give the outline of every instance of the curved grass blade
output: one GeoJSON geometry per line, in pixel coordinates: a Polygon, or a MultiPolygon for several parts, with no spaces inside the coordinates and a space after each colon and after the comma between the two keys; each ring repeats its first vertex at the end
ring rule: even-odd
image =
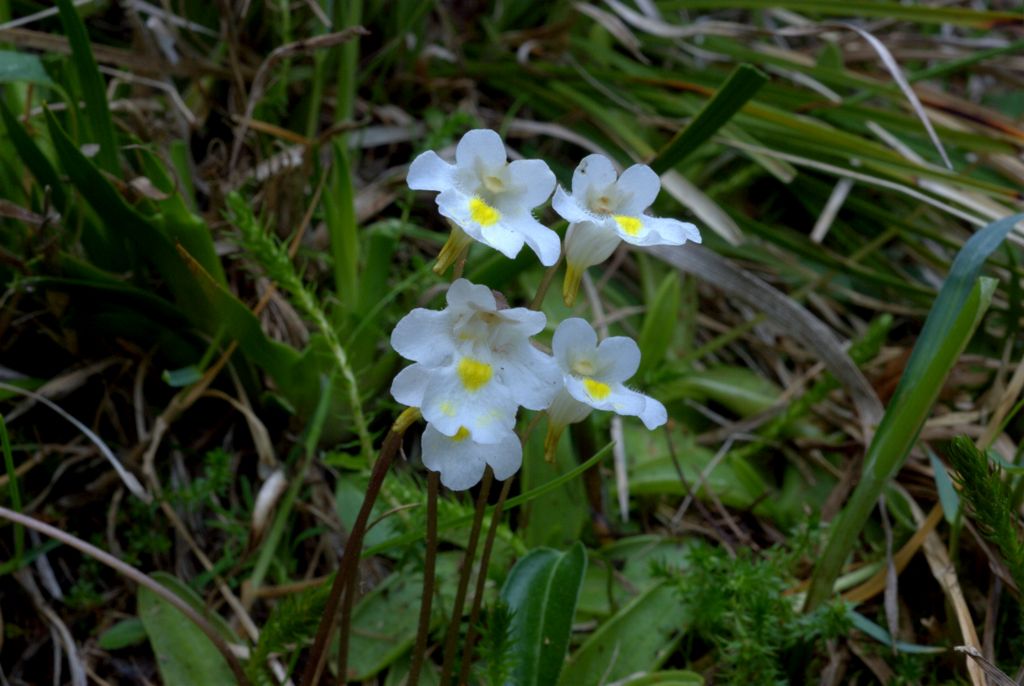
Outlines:
{"type": "Polygon", "coordinates": [[[679,164],[702,144],[709,139],[739,111],[747,101],[753,98],[768,79],[763,72],[748,64],[739,64],[722,86],[687,126],[678,132],[650,163],[651,168],[660,175],[679,164]]]}
{"type": "Polygon", "coordinates": [[[833,583],[871,513],[882,490],[889,479],[900,467],[915,441],[947,375],[974,332],[990,302],[996,284],[994,280],[979,277],[982,265],[1024,215],[1018,214],[989,224],[969,239],[957,255],[949,273],[933,305],[897,388],[868,449],[861,479],[832,531],[824,552],[815,568],[805,608],[810,611],[830,596],[833,583]]]}
{"type": "Polygon", "coordinates": [[[99,145],[98,164],[103,170],[115,175],[119,173],[118,152],[115,132],[106,97],[106,90],[94,56],[86,29],[71,0],[57,0],[60,17],[72,51],[72,61],[77,71],[85,104],[86,116],[82,118],[88,131],[99,145]]]}

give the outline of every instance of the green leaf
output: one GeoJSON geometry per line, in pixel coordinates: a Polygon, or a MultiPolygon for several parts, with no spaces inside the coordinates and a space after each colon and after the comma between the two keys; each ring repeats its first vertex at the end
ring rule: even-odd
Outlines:
{"type": "Polygon", "coordinates": [[[359,294],[359,273],[358,269],[359,251],[358,231],[351,174],[347,152],[340,144],[334,143],[333,165],[330,171],[330,186],[323,197],[324,215],[329,237],[334,266],[335,286],[339,301],[348,312],[357,306],[359,294]]]}
{"type": "Polygon", "coordinates": [[[690,123],[676,134],[662,149],[650,163],[651,168],[660,175],[678,165],[701,145],[708,140],[740,110],[746,102],[752,98],[769,79],[765,74],[749,64],[740,64],[730,75],[728,79],[690,123]]]}
{"type": "Polygon", "coordinates": [[[908,654],[937,654],[947,652],[948,648],[940,646],[925,646],[898,641],[893,641],[890,633],[880,626],[851,608],[846,614],[854,627],[882,644],[908,654]]]}
{"type": "Polygon", "coordinates": [[[53,82],[45,70],[38,56],[33,54],[0,50],[0,83],[25,82],[43,86],[54,86],[53,82]]]}
{"type": "Polygon", "coordinates": [[[762,499],[769,489],[767,483],[747,459],[730,457],[719,461],[713,470],[705,474],[707,467],[714,461],[715,453],[700,446],[679,426],[654,432],[648,431],[641,425],[630,423],[623,428],[627,452],[634,460],[629,473],[629,490],[632,495],[656,495],[660,494],[684,496],[692,493],[702,499],[707,499],[709,490],[725,505],[746,510],[762,499]],[[668,431],[675,453],[675,461],[669,449],[664,431],[668,431]],[[680,480],[679,471],[684,474],[686,485],[680,480]]]}
{"type": "Polygon", "coordinates": [[[134,617],[119,622],[102,633],[98,639],[98,646],[104,650],[115,650],[133,646],[145,641],[147,636],[144,624],[139,618],[134,617]]]}
{"type": "Polygon", "coordinates": [[[932,451],[928,449],[928,455],[934,474],[934,478],[940,502],[942,506],[944,517],[949,524],[954,525],[959,516],[960,506],[960,499],[952,480],[944,465],[932,451]]]}
{"type": "Polygon", "coordinates": [[[595,631],[571,657],[563,670],[558,683],[562,686],[576,686],[584,684],[612,683],[637,673],[645,673],[656,669],[664,662],[691,621],[686,613],[686,609],[673,584],[663,581],[639,595],[595,631]]]}
{"type": "Polygon", "coordinates": [[[973,334],[989,304],[997,284],[992,278],[978,278],[983,265],[1017,223],[1024,220],[1024,214],[1018,214],[991,223],[973,235],[959,251],[932,307],[891,401],[868,449],[861,479],[833,529],[825,550],[815,569],[807,599],[806,609],[813,609],[831,595],[832,586],[888,480],[899,469],[914,443],[949,372],[973,334]]]}
{"type": "Polygon", "coordinates": [[[623,686],[703,686],[704,680],[700,674],[687,670],[665,670],[645,675],[623,682],[623,686]]]}
{"type": "Polygon", "coordinates": [[[513,611],[512,630],[515,663],[514,682],[520,686],[543,686],[556,683],[564,661],[576,607],[586,565],[586,550],[579,541],[564,553],[545,548],[535,549],[518,561],[511,571],[500,595],[513,611]]]}
{"type": "Polygon", "coordinates": [[[115,175],[119,173],[118,152],[115,132],[107,101],[104,81],[99,71],[85,26],[71,0],[57,0],[60,17],[72,51],[72,62],[77,71],[84,101],[86,117],[81,117],[85,124],[86,129],[92,132],[92,142],[99,143],[98,163],[103,170],[115,175]]]}
{"type": "Polygon", "coordinates": [[[0,116],[3,120],[7,135],[22,161],[41,186],[50,188],[52,201],[58,212],[64,213],[67,205],[67,196],[64,190],[64,186],[51,162],[43,153],[11,112],[3,98],[0,98],[0,116]]]}
{"type": "Polygon", "coordinates": [[[652,394],[664,403],[680,399],[711,400],[744,417],[769,409],[778,401],[781,391],[775,384],[753,370],[743,367],[732,367],[723,365],[704,370],[691,370],[679,377],[659,385],[653,389],[652,394]]]}
{"type": "MultiPolygon", "coordinates": [[[[233,673],[224,658],[207,636],[176,608],[144,586],[138,589],[138,608],[139,616],[154,652],[163,683],[167,686],[193,686],[198,683],[212,686],[228,686],[236,683],[233,673]]],[[[169,588],[210,619],[215,617],[205,612],[201,598],[170,575],[155,573],[153,577],[169,588]]],[[[223,625],[222,620],[214,625],[223,625]]]]}
{"type": "Polygon", "coordinates": [[[668,325],[678,320],[681,297],[681,285],[679,271],[671,270],[657,288],[645,315],[638,343],[641,354],[641,362],[636,375],[643,379],[651,369],[662,364],[676,330],[674,326],[668,325]]]}

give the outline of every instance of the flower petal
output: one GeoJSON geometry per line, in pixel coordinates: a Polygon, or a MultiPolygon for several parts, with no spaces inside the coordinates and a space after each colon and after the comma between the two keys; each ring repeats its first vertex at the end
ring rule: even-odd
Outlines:
{"type": "Polygon", "coordinates": [[[515,216],[506,216],[503,225],[521,235],[525,242],[538,257],[543,266],[550,266],[556,263],[561,253],[561,240],[556,232],[540,223],[527,212],[523,212],[515,216]]]}
{"type": "Polygon", "coordinates": [[[528,160],[516,160],[509,163],[508,170],[509,180],[516,193],[516,201],[526,210],[532,209],[546,202],[551,195],[556,183],[555,175],[544,161],[533,159],[528,160]]]}
{"type": "Polygon", "coordinates": [[[423,397],[421,408],[423,417],[445,435],[455,436],[462,426],[470,431],[477,443],[493,444],[514,427],[517,405],[508,388],[492,377],[480,385],[476,385],[471,389],[464,383],[457,372],[458,363],[432,371],[431,378],[423,397]]]}
{"type": "Polygon", "coordinates": [[[421,441],[423,465],[428,469],[440,473],[442,483],[451,490],[466,490],[480,481],[486,467],[481,446],[467,437],[461,440],[454,440],[438,431],[435,427],[428,423],[423,433],[421,441]]]}
{"type": "Polygon", "coordinates": [[[589,221],[571,224],[566,232],[565,243],[566,262],[581,270],[605,261],[615,250],[621,242],[619,234],[613,229],[608,228],[606,222],[596,223],[589,221]]]}
{"type": "Polygon", "coordinates": [[[551,424],[555,426],[564,426],[582,421],[591,413],[592,407],[573,398],[563,387],[546,410],[551,424]]]}
{"type": "Polygon", "coordinates": [[[621,415],[637,416],[643,411],[645,403],[645,396],[629,389],[621,384],[605,384],[595,380],[571,377],[566,379],[566,390],[577,400],[599,410],[614,412],[621,415]]]}
{"type": "Polygon", "coordinates": [[[633,376],[638,369],[641,359],[641,354],[637,343],[628,337],[617,336],[604,339],[598,347],[597,354],[598,378],[605,383],[621,383],[633,376]]]}
{"type": "Polygon", "coordinates": [[[466,133],[459,142],[456,149],[456,161],[458,167],[473,168],[480,165],[487,170],[503,167],[507,161],[507,156],[504,144],[499,134],[493,130],[485,129],[475,129],[466,133]]]}
{"type": "Polygon", "coordinates": [[[660,190],[660,180],[658,176],[649,166],[637,164],[626,169],[619,178],[616,185],[619,197],[617,212],[626,215],[640,215],[654,202],[660,190]]]}
{"type": "Polygon", "coordinates": [[[500,326],[499,342],[504,342],[506,334],[521,337],[527,337],[537,334],[546,327],[546,315],[542,312],[523,307],[500,310],[498,313],[501,319],[500,326]]]}
{"type": "Polygon", "coordinates": [[[424,395],[430,379],[430,373],[428,369],[419,363],[415,363],[399,372],[394,379],[391,386],[391,394],[398,403],[411,407],[418,407],[422,405],[424,395]]]}
{"type": "Polygon", "coordinates": [[[611,160],[600,154],[591,154],[584,158],[574,171],[572,182],[572,195],[585,207],[591,190],[602,192],[609,186],[615,183],[617,175],[616,169],[611,160]]]}
{"type": "Polygon", "coordinates": [[[579,357],[587,355],[594,355],[597,345],[597,335],[595,331],[587,321],[581,318],[570,318],[561,322],[556,329],[552,341],[553,355],[561,370],[567,374],[573,374],[573,365],[579,357]]]}
{"type": "Polygon", "coordinates": [[[559,186],[556,190],[552,202],[552,207],[564,220],[571,222],[589,222],[595,219],[580,203],[575,196],[566,193],[564,189],[559,186]]]}
{"type": "Polygon", "coordinates": [[[438,366],[448,361],[454,349],[449,332],[451,324],[447,312],[416,308],[399,321],[391,335],[391,347],[404,358],[429,366],[438,366]]]}
{"type": "Polygon", "coordinates": [[[643,396],[645,400],[645,405],[643,411],[638,415],[648,430],[652,430],[667,423],[668,416],[665,406],[657,400],[648,396],[643,396]]]}
{"type": "Polygon", "coordinates": [[[489,287],[472,283],[463,277],[453,282],[447,291],[446,300],[449,306],[455,310],[472,306],[479,309],[494,311],[497,306],[493,293],[489,287]]]}
{"type": "Polygon", "coordinates": [[[510,389],[518,404],[532,410],[542,410],[548,407],[562,386],[562,372],[552,357],[536,349],[525,340],[502,363],[499,373],[502,383],[510,389]]]}
{"type": "Polygon", "coordinates": [[[522,465],[522,445],[515,433],[510,432],[505,438],[494,445],[482,446],[484,459],[491,467],[497,480],[503,481],[514,475],[522,465]]]}
{"type": "Polygon", "coordinates": [[[697,243],[701,242],[700,232],[695,225],[670,218],[659,218],[647,216],[643,216],[644,230],[635,237],[623,235],[623,239],[635,245],[643,246],[658,245],[681,245],[689,241],[697,243]]]}
{"type": "Polygon", "coordinates": [[[415,158],[411,164],[407,174],[407,185],[414,190],[421,190],[442,191],[452,186],[454,166],[444,161],[433,151],[426,151],[415,158]]]}
{"type": "Polygon", "coordinates": [[[492,225],[483,227],[481,231],[481,242],[497,250],[510,259],[514,259],[522,249],[525,239],[523,235],[509,226],[505,221],[492,225]]]}

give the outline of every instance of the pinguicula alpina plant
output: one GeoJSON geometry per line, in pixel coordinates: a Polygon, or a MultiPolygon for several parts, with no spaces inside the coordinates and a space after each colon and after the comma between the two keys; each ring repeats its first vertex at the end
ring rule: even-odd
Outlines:
{"type": "MultiPolygon", "coordinates": [[[[523,443],[515,429],[519,408],[546,412],[550,420],[544,454],[550,458],[566,425],[584,420],[594,408],[640,418],[649,430],[667,423],[667,409],[658,401],[624,386],[640,365],[640,350],[633,340],[615,335],[600,342],[594,328],[582,318],[569,318],[555,328],[550,355],[530,340],[547,327],[547,317],[538,310],[550,278],[545,278],[530,307],[508,307],[504,296],[460,277],[467,249],[476,240],[514,259],[525,243],[553,273],[563,250],[558,234],[538,221],[533,212],[551,198],[556,182],[547,164],[540,160],[509,160],[503,141],[494,130],[471,130],[456,145],[454,165],[430,150],[413,160],[406,178],[411,189],[437,191],[436,204],[453,229],[433,268],[439,275],[455,264],[455,275],[442,310],[414,309],[400,320],[391,335],[391,346],[412,364],[398,372],[390,389],[395,400],[408,407],[391,427],[372,472],[363,505],[351,532],[302,684],[311,684],[323,659],[330,618],[341,604],[338,669],[345,674],[357,564],[371,509],[407,428],[421,416],[427,423],[421,438],[421,459],[429,472],[426,568],[418,633],[408,680],[416,684],[424,657],[433,593],[433,563],[437,553],[437,480],[452,491],[463,491],[481,483],[472,528],[445,642],[441,686],[466,680],[491,546],[511,479],[523,463],[523,443]],[[454,672],[461,619],[490,485],[494,478],[504,482],[483,549],[460,671],[454,672]]],[[[590,154],[574,171],[571,194],[559,188],[554,197],[554,210],[570,222],[565,241],[567,268],[563,297],[571,305],[586,268],[607,259],[621,240],[637,245],[674,245],[700,241],[700,232],[691,224],[644,214],[660,190],[660,180],[648,166],[634,165],[618,176],[610,159],[590,154]]]]}

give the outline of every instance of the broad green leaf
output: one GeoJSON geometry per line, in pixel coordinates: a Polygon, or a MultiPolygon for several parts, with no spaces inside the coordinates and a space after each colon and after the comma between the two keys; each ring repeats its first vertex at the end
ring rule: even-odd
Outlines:
{"type": "Polygon", "coordinates": [[[44,86],[52,86],[53,82],[45,70],[38,56],[34,54],[0,50],[0,83],[21,82],[26,82],[44,86]]]}
{"type": "Polygon", "coordinates": [[[105,650],[115,650],[136,645],[146,640],[147,636],[145,627],[140,619],[135,617],[121,621],[109,628],[100,635],[97,641],[98,646],[105,650]]]}
{"type": "MultiPolygon", "coordinates": [[[[353,614],[353,629],[350,641],[349,660],[350,680],[363,681],[369,679],[406,653],[414,644],[423,585],[422,570],[408,567],[392,574],[358,603],[353,614]]],[[[436,581],[438,585],[433,603],[433,622],[440,619],[441,607],[447,611],[454,599],[456,583],[462,552],[439,553],[437,560],[436,581]]],[[[335,642],[331,652],[338,650],[335,642]]]]}
{"type": "Polygon", "coordinates": [[[727,80],[690,123],[672,138],[650,163],[651,168],[660,175],[678,165],[702,144],[709,139],[741,109],[746,102],[753,98],[768,79],[764,73],[749,64],[739,64],[727,80]]]}
{"type": "Polygon", "coordinates": [[[622,682],[623,686],[703,686],[704,680],[700,674],[687,670],[666,670],[642,676],[622,682]]]}
{"type": "Polygon", "coordinates": [[[564,668],[558,683],[562,686],[578,686],[584,684],[611,683],[639,673],[646,673],[658,669],[672,651],[690,622],[686,609],[673,584],[661,582],[639,595],[595,631],[571,656],[564,668]]]}
{"type": "Polygon", "coordinates": [[[543,686],[556,683],[564,661],[573,619],[586,566],[586,550],[579,541],[565,553],[545,548],[535,549],[516,563],[505,582],[501,595],[513,612],[512,627],[515,667],[513,673],[518,686],[543,686]]]}
{"type": "MultiPolygon", "coordinates": [[[[140,587],[138,591],[138,613],[155,654],[157,664],[163,683],[167,686],[194,686],[198,684],[213,686],[230,686],[236,683],[233,673],[224,658],[207,636],[177,609],[145,587],[140,587]]],[[[152,574],[161,584],[169,588],[210,619],[215,616],[205,612],[201,598],[169,574],[152,574]]],[[[214,624],[223,626],[222,620],[214,624]]]]}
{"type": "MultiPolygon", "coordinates": [[[[565,548],[578,539],[589,517],[589,510],[581,480],[577,478],[563,483],[552,490],[531,500],[521,514],[519,534],[528,548],[544,547],[565,548]]],[[[567,430],[560,441],[553,464],[544,460],[544,430],[534,430],[524,446],[523,466],[521,476],[523,488],[528,491],[548,485],[573,468],[578,463],[570,439],[571,430],[567,430]]]]}
{"type": "Polygon", "coordinates": [[[577,623],[595,618],[604,620],[638,593],[642,592],[660,582],[661,577],[656,570],[668,568],[679,569],[685,567],[692,542],[669,539],[659,535],[649,534],[623,538],[593,553],[586,571],[577,608],[577,623]]]}
{"type": "Polygon", "coordinates": [[[640,425],[627,423],[624,430],[627,453],[634,457],[629,473],[629,487],[631,495],[653,495],[660,494],[684,496],[691,493],[706,500],[709,488],[721,502],[739,509],[747,509],[760,500],[769,489],[767,483],[747,460],[729,458],[722,460],[702,478],[715,456],[714,452],[699,446],[679,427],[650,432],[640,425]],[[669,432],[668,440],[672,441],[675,454],[674,460],[666,439],[665,431],[669,432]],[[685,485],[680,479],[677,463],[686,481],[685,485]]]}
{"type": "Polygon", "coordinates": [[[641,379],[652,369],[662,364],[676,330],[672,324],[678,320],[681,297],[681,285],[679,272],[671,269],[657,289],[645,315],[638,343],[641,354],[641,361],[636,376],[641,379]]]}
{"type": "Polygon", "coordinates": [[[995,280],[979,276],[984,263],[1018,222],[1024,220],[1023,213],[992,222],[972,236],[959,251],[932,307],[892,399],[868,449],[861,479],[833,529],[826,548],[815,569],[807,599],[807,609],[813,609],[830,595],[833,582],[845,562],[887,481],[900,467],[914,443],[949,372],[973,334],[989,305],[996,286],[995,280]]]}
{"type": "Polygon", "coordinates": [[[91,141],[99,144],[98,163],[103,170],[116,175],[119,171],[117,139],[107,101],[106,88],[95,59],[89,37],[84,24],[71,0],[57,0],[60,17],[72,51],[71,61],[77,71],[85,106],[85,116],[80,118],[84,123],[86,130],[93,132],[91,141]]]}
{"type": "Polygon", "coordinates": [[[710,400],[722,405],[744,417],[769,409],[778,401],[781,391],[775,384],[753,370],[743,367],[719,366],[703,370],[692,370],[677,378],[658,385],[651,393],[663,402],[671,402],[675,400],[687,398],[701,401],[710,400]]]}

